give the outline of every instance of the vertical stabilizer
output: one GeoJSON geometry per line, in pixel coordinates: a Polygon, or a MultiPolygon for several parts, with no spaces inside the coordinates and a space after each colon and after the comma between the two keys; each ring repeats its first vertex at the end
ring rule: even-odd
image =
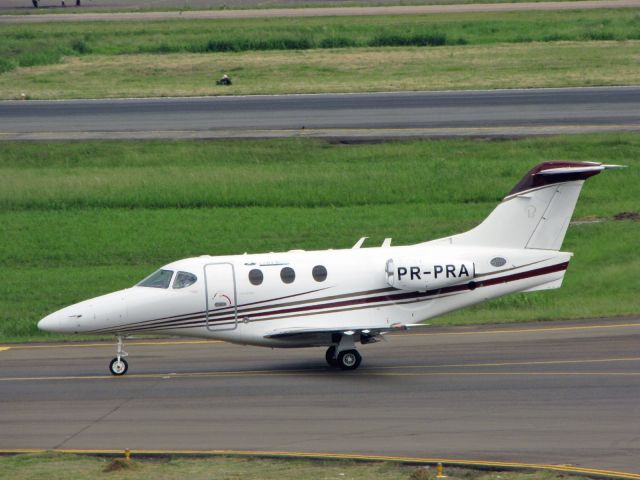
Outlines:
{"type": "Polygon", "coordinates": [[[446,239],[452,244],[459,245],[560,250],[561,246],[582,187],[586,179],[608,168],[614,168],[620,166],[589,162],[544,162],[531,169],[503,200],[480,225],[469,231],[446,239]]]}

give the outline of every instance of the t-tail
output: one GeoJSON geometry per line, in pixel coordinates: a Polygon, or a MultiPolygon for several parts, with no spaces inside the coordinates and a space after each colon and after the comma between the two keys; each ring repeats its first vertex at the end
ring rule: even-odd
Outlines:
{"type": "Polygon", "coordinates": [[[452,245],[525,249],[535,249],[559,251],[561,247],[584,181],[606,169],[623,167],[619,165],[608,165],[592,162],[553,161],[541,163],[531,169],[481,224],[469,231],[446,238],[452,245]]]}

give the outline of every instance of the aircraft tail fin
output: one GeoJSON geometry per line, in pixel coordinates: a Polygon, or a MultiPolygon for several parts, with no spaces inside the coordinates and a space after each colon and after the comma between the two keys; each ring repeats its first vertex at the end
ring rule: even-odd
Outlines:
{"type": "Polygon", "coordinates": [[[528,172],[503,200],[480,225],[469,231],[448,238],[451,244],[459,245],[556,250],[560,249],[584,181],[606,169],[623,167],[618,165],[608,165],[592,162],[557,161],[540,163],[528,172]]]}

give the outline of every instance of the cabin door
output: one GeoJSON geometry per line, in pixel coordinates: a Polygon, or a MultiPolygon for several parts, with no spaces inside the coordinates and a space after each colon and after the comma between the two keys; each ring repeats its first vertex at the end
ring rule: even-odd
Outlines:
{"type": "Polygon", "coordinates": [[[227,331],[236,329],[238,324],[237,297],[235,270],[232,263],[221,262],[206,264],[204,268],[205,292],[206,328],[210,331],[227,331]]]}

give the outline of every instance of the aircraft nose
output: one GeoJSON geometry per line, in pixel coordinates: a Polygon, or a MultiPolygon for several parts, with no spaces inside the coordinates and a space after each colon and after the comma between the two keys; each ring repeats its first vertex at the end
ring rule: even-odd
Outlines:
{"type": "Polygon", "coordinates": [[[59,317],[55,312],[43,318],[38,322],[37,326],[39,330],[50,332],[56,332],[60,327],[61,322],[59,317]]]}
{"type": "Polygon", "coordinates": [[[68,309],[62,309],[45,317],[38,322],[38,328],[44,331],[56,333],[75,333],[81,329],[81,324],[83,319],[83,315],[76,312],[69,312],[68,309]]]}

